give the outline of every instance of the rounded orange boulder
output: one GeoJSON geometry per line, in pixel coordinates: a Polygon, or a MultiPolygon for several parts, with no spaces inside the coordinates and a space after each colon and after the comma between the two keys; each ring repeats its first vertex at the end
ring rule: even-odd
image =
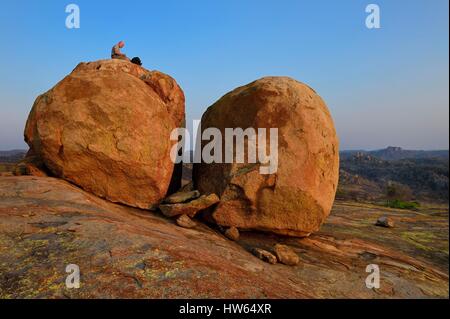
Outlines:
{"type": "MultiPolygon", "coordinates": [[[[214,127],[220,130],[222,137],[221,146],[225,145],[225,128],[259,129],[265,128],[268,134],[271,128],[278,128],[278,163],[276,172],[261,175],[261,162],[251,163],[248,159],[248,146],[245,147],[245,163],[206,163],[194,164],[193,176],[195,185],[201,193],[217,193],[221,200],[217,207],[204,217],[220,225],[242,229],[267,231],[287,235],[303,237],[317,231],[330,213],[337,188],[339,169],[339,144],[332,118],[324,101],[308,86],[288,77],[266,77],[231,91],[207,109],[201,120],[201,131],[214,127]]],[[[203,140],[202,147],[210,142],[203,140]]]]}
{"type": "Polygon", "coordinates": [[[41,159],[45,166],[54,176],[63,178],[94,194],[112,201],[136,207],[145,208],[157,203],[167,194],[174,170],[174,165],[170,158],[170,150],[174,142],[170,142],[170,133],[173,129],[184,125],[184,93],[173,78],[158,71],[150,71],[126,61],[120,60],[104,60],[88,63],[81,63],[67,76],[53,88],[37,98],[30,113],[25,130],[25,139],[33,153],[41,159]]]}

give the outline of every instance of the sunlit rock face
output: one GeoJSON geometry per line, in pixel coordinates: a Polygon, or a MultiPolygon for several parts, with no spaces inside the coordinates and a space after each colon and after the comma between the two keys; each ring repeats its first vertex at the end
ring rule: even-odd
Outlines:
{"type": "MultiPolygon", "coordinates": [[[[170,158],[170,150],[174,142],[169,140],[172,129],[184,125],[185,103],[183,91],[171,77],[157,71],[149,71],[128,61],[116,60],[103,60],[95,62],[79,64],[72,73],[67,76],[53,88],[36,99],[28,119],[25,130],[25,139],[35,155],[43,161],[46,167],[54,176],[63,178],[94,194],[112,201],[142,208],[146,208],[158,202],[167,194],[174,170],[174,165],[170,158]]],[[[181,175],[172,177],[181,179],[181,175]]]]}
{"type": "MultiPolygon", "coordinates": [[[[269,128],[278,128],[278,160],[276,172],[265,174],[261,173],[262,162],[252,163],[248,161],[248,148],[245,149],[245,163],[229,163],[195,164],[193,177],[196,187],[203,193],[217,193],[221,198],[221,202],[208,218],[222,226],[233,226],[243,229],[263,230],[281,234],[303,237],[318,230],[330,212],[337,188],[339,169],[339,153],[338,140],[332,118],[324,101],[308,86],[288,77],[266,77],[236,89],[224,96],[209,108],[202,117],[201,126],[202,132],[211,127],[219,128],[222,136],[222,146],[226,144],[225,128],[243,128],[266,129],[267,144],[269,144],[269,128]]],[[[202,148],[210,142],[202,140],[202,148]]],[[[271,147],[267,146],[266,155],[271,147]]]]}

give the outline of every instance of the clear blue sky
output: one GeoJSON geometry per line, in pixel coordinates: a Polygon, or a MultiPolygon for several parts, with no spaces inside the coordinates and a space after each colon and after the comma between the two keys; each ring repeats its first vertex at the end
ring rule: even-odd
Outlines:
{"type": "Polygon", "coordinates": [[[188,121],[199,119],[205,109],[224,94],[236,87],[267,75],[281,75],[290,76],[310,85],[325,99],[333,115],[341,142],[341,149],[374,149],[392,145],[415,149],[449,149],[449,127],[448,0],[389,0],[383,1],[339,0],[307,0],[279,1],[249,0],[131,1],[54,0],[30,1],[10,0],[2,2],[0,10],[0,32],[2,44],[0,50],[0,149],[26,148],[23,139],[23,127],[35,97],[49,89],[73,69],[79,62],[108,58],[113,44],[122,39],[126,41],[125,53],[131,56],[140,56],[147,68],[160,70],[174,76],[186,93],[188,121]],[[377,3],[381,9],[381,29],[371,31],[365,27],[365,6],[370,3],[377,3]],[[78,4],[81,10],[81,29],[70,30],[65,27],[65,6],[70,3],[78,4]]]}

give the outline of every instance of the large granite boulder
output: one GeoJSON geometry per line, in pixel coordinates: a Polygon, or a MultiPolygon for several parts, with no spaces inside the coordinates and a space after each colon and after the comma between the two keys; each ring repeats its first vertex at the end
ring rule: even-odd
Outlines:
{"type": "MultiPolygon", "coordinates": [[[[174,165],[170,158],[170,150],[174,142],[170,140],[170,134],[173,129],[184,125],[184,93],[173,78],[158,71],[150,71],[124,60],[103,60],[98,62],[81,63],[74,70],[53,88],[36,99],[28,119],[25,130],[25,140],[31,148],[33,154],[41,159],[45,166],[54,176],[63,178],[94,194],[112,201],[142,208],[147,208],[159,202],[168,192],[171,179],[181,181],[181,172],[174,174],[174,165]]],[[[178,187],[172,185],[174,191],[178,187]]]]}
{"type": "MultiPolygon", "coordinates": [[[[201,131],[214,127],[221,131],[223,152],[225,152],[225,128],[259,129],[264,128],[269,132],[270,128],[278,128],[278,166],[276,172],[269,174],[261,174],[260,163],[250,163],[247,157],[249,148],[245,145],[245,163],[205,163],[195,164],[193,176],[196,189],[203,193],[215,193],[221,197],[221,201],[213,212],[206,217],[220,225],[245,229],[268,231],[280,234],[303,237],[318,230],[330,212],[334,199],[338,181],[339,163],[339,153],[338,142],[332,118],[326,105],[316,92],[306,85],[287,77],[266,77],[234,90],[221,98],[206,111],[201,120],[201,131]]],[[[203,140],[202,147],[211,142],[203,140]]]]}

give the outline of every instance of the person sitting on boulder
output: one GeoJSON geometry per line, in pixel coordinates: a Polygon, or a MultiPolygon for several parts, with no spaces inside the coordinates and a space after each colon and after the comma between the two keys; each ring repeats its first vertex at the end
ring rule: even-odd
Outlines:
{"type": "Polygon", "coordinates": [[[128,57],[119,50],[125,46],[125,45],[124,41],[120,41],[120,42],[113,46],[111,53],[111,58],[114,59],[120,59],[130,61],[128,57]]]}

